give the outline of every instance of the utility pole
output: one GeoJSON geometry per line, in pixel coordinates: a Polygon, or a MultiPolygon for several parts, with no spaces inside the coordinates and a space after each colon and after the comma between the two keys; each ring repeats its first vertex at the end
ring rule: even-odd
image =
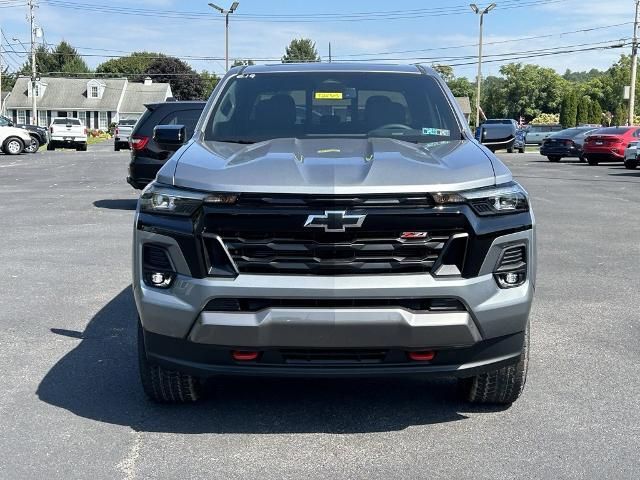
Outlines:
{"type": "Polygon", "coordinates": [[[491,3],[489,6],[482,10],[475,4],[470,5],[471,9],[479,16],[479,39],[478,62],[476,101],[476,129],[480,123],[480,116],[481,108],[480,103],[482,75],[482,58],[483,36],[483,16],[488,13],[496,7],[496,3],[491,3]]]}
{"type": "Polygon", "coordinates": [[[36,56],[35,46],[36,38],[35,24],[34,1],[36,0],[28,0],[30,29],[31,49],[31,61],[32,73],[31,78],[32,94],[31,125],[37,125],[37,100],[36,91],[37,79],[36,56]]]}
{"type": "Polygon", "coordinates": [[[333,62],[332,61],[331,43],[332,42],[329,42],[329,63],[333,62]]]}
{"type": "Polygon", "coordinates": [[[640,0],[636,0],[634,24],[634,30],[632,48],[631,80],[630,83],[629,106],[629,112],[628,123],[630,126],[634,124],[635,98],[636,84],[637,68],[638,46],[638,32],[639,20],[640,0]]]}
{"type": "Polygon", "coordinates": [[[225,70],[228,71],[229,69],[229,15],[235,12],[240,2],[234,1],[229,9],[227,10],[212,3],[207,4],[225,16],[225,70]]]}

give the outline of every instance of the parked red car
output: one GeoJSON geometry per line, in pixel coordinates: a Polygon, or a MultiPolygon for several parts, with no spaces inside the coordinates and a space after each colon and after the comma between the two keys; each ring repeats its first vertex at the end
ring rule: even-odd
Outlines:
{"type": "Polygon", "coordinates": [[[640,137],[640,128],[634,126],[628,127],[624,126],[622,127],[609,127],[600,129],[593,132],[584,140],[583,154],[590,165],[597,165],[601,162],[624,162],[625,151],[630,143],[637,141],[640,137]]]}

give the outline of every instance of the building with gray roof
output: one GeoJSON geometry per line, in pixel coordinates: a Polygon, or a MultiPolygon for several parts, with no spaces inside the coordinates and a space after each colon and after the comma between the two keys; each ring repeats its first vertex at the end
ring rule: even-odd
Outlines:
{"type": "MultiPolygon", "coordinates": [[[[106,130],[112,122],[118,122],[124,119],[137,119],[145,110],[144,104],[162,102],[172,96],[170,85],[166,83],[154,83],[148,76],[143,83],[130,82],[125,78],[78,78],[42,77],[36,84],[35,92],[37,99],[38,125],[49,126],[53,117],[68,117],[79,118],[88,128],[106,130]]],[[[31,113],[32,103],[32,85],[29,77],[19,77],[10,95],[5,99],[5,113],[17,123],[35,123],[31,113]]]]}

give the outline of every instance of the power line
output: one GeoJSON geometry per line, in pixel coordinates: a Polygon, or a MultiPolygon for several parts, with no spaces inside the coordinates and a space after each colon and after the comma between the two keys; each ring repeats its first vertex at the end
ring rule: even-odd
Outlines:
{"type": "MultiPolygon", "coordinates": [[[[393,20],[405,20],[421,18],[468,14],[468,5],[459,4],[454,6],[406,11],[397,10],[384,12],[337,13],[292,14],[269,15],[261,14],[237,14],[237,21],[275,23],[307,23],[367,21],[376,20],[386,21],[393,20]]],[[[61,8],[80,9],[84,11],[108,12],[121,15],[148,16],[163,18],[217,21],[222,21],[208,12],[183,11],[135,8],[128,6],[124,8],[105,5],[91,5],[61,0],[42,0],[45,4],[61,8]]],[[[506,0],[501,3],[501,11],[516,8],[531,7],[561,3],[568,0],[506,0]]]]}

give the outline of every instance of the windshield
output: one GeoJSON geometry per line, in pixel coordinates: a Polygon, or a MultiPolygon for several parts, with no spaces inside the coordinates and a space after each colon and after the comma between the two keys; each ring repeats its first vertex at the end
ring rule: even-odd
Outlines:
{"type": "Polygon", "coordinates": [[[510,124],[515,123],[511,120],[507,119],[489,119],[484,122],[486,124],[510,124]]]}
{"type": "Polygon", "coordinates": [[[121,126],[131,126],[135,125],[136,121],[137,120],[121,120],[118,125],[121,126]]]}
{"type": "Polygon", "coordinates": [[[461,139],[461,131],[452,108],[436,80],[426,75],[375,73],[308,72],[304,73],[265,73],[241,75],[230,81],[217,104],[206,128],[205,140],[225,142],[250,143],[278,138],[367,137],[385,137],[414,142],[435,142],[461,139]]]}
{"type": "Polygon", "coordinates": [[[599,135],[622,135],[628,132],[628,131],[632,129],[628,127],[606,127],[608,128],[603,128],[598,130],[592,133],[599,135]]]}
{"type": "Polygon", "coordinates": [[[68,124],[75,125],[81,125],[80,120],[79,120],[75,118],[55,118],[53,122],[54,125],[70,125],[68,124]]]}
{"type": "Polygon", "coordinates": [[[549,136],[552,138],[573,138],[577,137],[595,129],[592,128],[569,128],[571,129],[566,129],[555,133],[549,136]]]}

